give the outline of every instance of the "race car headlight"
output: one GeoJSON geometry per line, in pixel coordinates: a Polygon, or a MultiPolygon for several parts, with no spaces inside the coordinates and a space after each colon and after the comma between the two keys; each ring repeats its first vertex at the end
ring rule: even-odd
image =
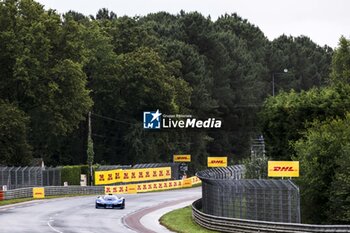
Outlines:
{"type": "Polygon", "coordinates": [[[101,204],[103,202],[100,200],[96,200],[97,203],[101,204]]]}

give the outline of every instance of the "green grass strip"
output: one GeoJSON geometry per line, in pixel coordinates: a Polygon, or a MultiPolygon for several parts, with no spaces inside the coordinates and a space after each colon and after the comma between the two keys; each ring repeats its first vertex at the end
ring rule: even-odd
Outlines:
{"type": "Polygon", "coordinates": [[[162,216],[160,220],[160,223],[172,231],[179,233],[214,233],[217,231],[212,231],[202,227],[193,221],[192,216],[192,212],[191,205],[187,207],[183,208],[172,211],[162,216]]]}

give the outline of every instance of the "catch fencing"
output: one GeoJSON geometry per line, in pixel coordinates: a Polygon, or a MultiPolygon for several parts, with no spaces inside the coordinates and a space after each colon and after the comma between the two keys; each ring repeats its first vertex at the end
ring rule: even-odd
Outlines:
{"type": "MultiPolygon", "coordinates": [[[[104,186],[46,186],[45,189],[45,196],[50,196],[71,195],[92,195],[94,194],[101,195],[105,193],[104,186]]],[[[3,193],[3,199],[6,200],[20,198],[32,198],[33,196],[33,188],[22,188],[5,191],[3,193]]]]}
{"type": "Polygon", "coordinates": [[[290,180],[284,180],[242,179],[244,171],[244,167],[240,165],[223,168],[219,168],[202,171],[196,174],[202,181],[202,209],[205,214],[208,214],[223,217],[244,219],[277,222],[300,223],[300,211],[299,188],[290,180]]]}
{"type": "Polygon", "coordinates": [[[0,166],[0,188],[6,185],[7,189],[15,189],[27,187],[44,186],[53,186],[57,185],[57,186],[61,184],[61,168],[41,167],[14,167],[0,166]]]}

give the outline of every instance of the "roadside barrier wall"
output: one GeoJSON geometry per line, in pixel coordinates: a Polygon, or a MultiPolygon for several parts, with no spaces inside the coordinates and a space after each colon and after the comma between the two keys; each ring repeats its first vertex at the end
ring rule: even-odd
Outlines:
{"type": "MultiPolygon", "coordinates": [[[[140,193],[153,191],[157,191],[173,189],[177,189],[191,187],[196,184],[200,184],[202,182],[196,177],[190,177],[190,178],[183,180],[166,181],[124,185],[108,186],[45,186],[44,189],[45,196],[75,195],[94,195],[92,194],[100,195],[112,193],[115,194],[140,193]]],[[[33,187],[24,188],[14,189],[6,191],[2,191],[2,196],[3,200],[15,199],[20,198],[29,198],[33,197],[33,187]]],[[[2,200],[1,197],[1,192],[0,195],[0,200],[2,200]]]]}

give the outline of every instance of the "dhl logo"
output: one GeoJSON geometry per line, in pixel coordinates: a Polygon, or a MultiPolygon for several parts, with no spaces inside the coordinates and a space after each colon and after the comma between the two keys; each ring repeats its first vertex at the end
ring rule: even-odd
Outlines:
{"type": "Polygon", "coordinates": [[[211,161],[210,162],[210,163],[215,164],[224,164],[224,161],[222,160],[213,160],[211,161]]]}
{"type": "Polygon", "coordinates": [[[273,171],[296,171],[296,170],[292,168],[294,167],[285,167],[275,166],[274,168],[273,166],[273,171]]]}
{"type": "Polygon", "coordinates": [[[174,155],[174,160],[173,158],[174,162],[191,162],[191,155],[174,155]]]}

